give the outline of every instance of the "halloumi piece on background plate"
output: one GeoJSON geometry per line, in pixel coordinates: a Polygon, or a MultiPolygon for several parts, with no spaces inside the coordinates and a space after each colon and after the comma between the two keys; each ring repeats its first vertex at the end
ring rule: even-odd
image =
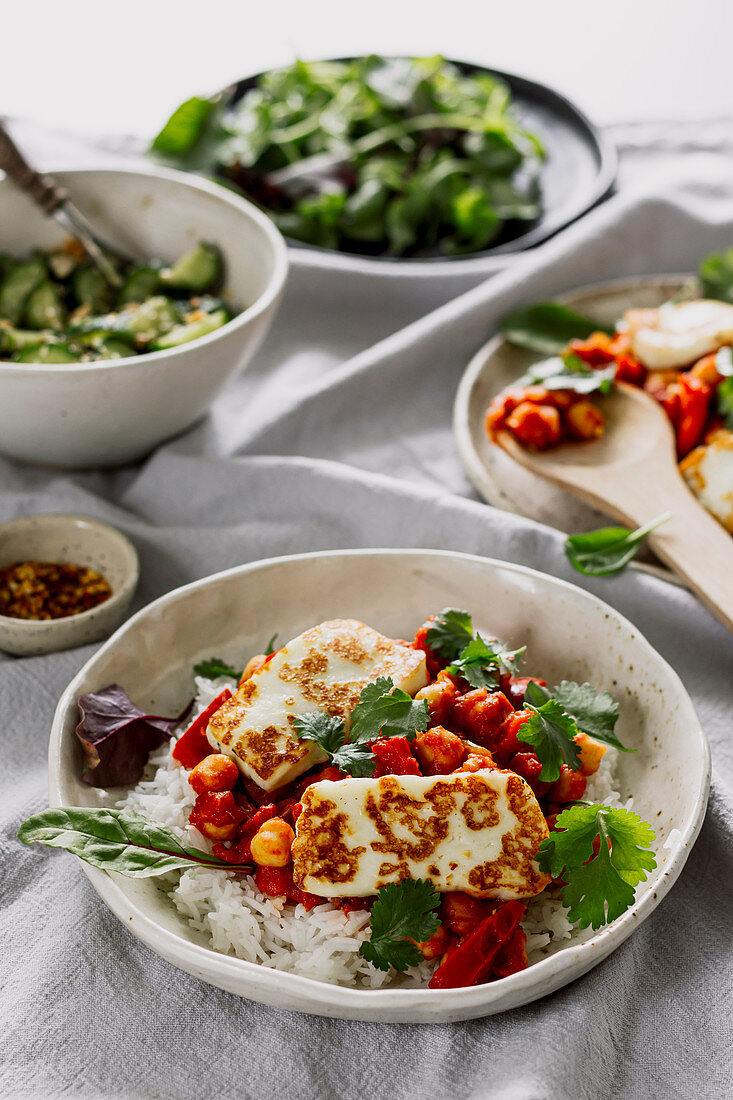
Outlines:
{"type": "Polygon", "coordinates": [[[206,734],[212,747],[234,759],[242,773],[268,792],[288,783],[328,757],[314,742],[302,741],[294,734],[295,718],[322,710],[347,722],[363,688],[383,676],[390,676],[394,685],[413,695],[428,683],[424,653],[406,642],[389,639],[357,620],[332,620],[312,627],[280,649],[269,662],[241,684],[235,694],[212,716],[206,734]]]}
{"type": "Polygon", "coordinates": [[[691,451],[680,464],[680,469],[688,485],[704,506],[733,534],[733,432],[726,429],[720,429],[710,434],[705,442],[691,451]]]}
{"type": "Polygon", "coordinates": [[[304,791],[292,851],[294,880],[303,890],[325,897],[369,896],[382,886],[408,878],[429,880],[439,891],[462,891],[476,896],[507,900],[535,896],[551,881],[534,860],[542,841],[549,835],[546,820],[529,785],[515,773],[493,769],[434,777],[409,775],[316,782],[304,791]]]}

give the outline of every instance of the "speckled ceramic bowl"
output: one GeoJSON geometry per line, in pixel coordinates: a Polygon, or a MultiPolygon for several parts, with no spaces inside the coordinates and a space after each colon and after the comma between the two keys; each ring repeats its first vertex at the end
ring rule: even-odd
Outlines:
{"type": "Polygon", "coordinates": [[[96,642],[110,634],[128,610],[139,576],[138,556],[131,542],[113,527],[92,517],[69,514],[41,514],[0,523],[0,568],[25,560],[65,562],[88,566],[105,576],[112,589],[112,597],[90,610],[60,619],[39,621],[18,619],[0,615],[0,650],[19,656],[33,656],[96,642]]]}
{"type": "Polygon", "coordinates": [[[82,866],[98,893],[127,929],[173,965],[225,990],[274,1006],[334,1017],[409,1022],[454,1021],[493,1014],[540,998],[585,973],[616,949],[658,905],[682,870],[704,817],[709,781],[709,750],[694,709],[678,677],[631,623],[602,601],[571,585],[532,570],[484,558],[430,550],[373,550],[318,553],[253,563],[196,582],[160,598],[132,618],[92,658],[64,691],[55,715],[49,751],[50,805],[98,806],[101,794],[81,781],[82,755],[75,733],[78,695],[119,681],[137,704],[159,714],[175,714],[192,694],[192,663],[213,653],[239,662],[256,651],[275,630],[283,640],[322,620],[353,616],[394,637],[410,637],[426,616],[447,605],[470,608],[477,624],[507,641],[528,646],[527,666],[555,682],[564,677],[593,683],[612,692],[620,704],[619,737],[637,753],[620,755],[616,784],[624,797],[633,796],[636,811],[654,825],[658,867],[638,890],[634,906],[602,930],[575,932],[562,948],[519,973],[489,984],[459,990],[346,988],[279,971],[215,952],[185,921],[153,880],[129,879],[82,866]]]}

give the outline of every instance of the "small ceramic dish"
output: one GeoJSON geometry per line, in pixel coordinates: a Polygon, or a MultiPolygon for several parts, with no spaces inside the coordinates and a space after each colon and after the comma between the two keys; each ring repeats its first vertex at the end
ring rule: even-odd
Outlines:
{"type": "MultiPolygon", "coordinates": [[[[608,517],[515,462],[501,448],[490,441],[485,428],[486,411],[492,399],[519,378],[533,362],[543,358],[540,354],[511,345],[499,333],[486,343],[471,360],[461,380],[455,399],[453,414],[454,437],[467,474],[480,494],[488,503],[567,532],[577,533],[592,530],[608,523],[608,517]]],[[[558,296],[557,300],[605,324],[614,324],[625,311],[632,307],[657,307],[693,280],[692,276],[671,275],[662,277],[640,277],[587,287],[558,296]]],[[[664,570],[665,580],[671,576],[664,570]]]]}
{"type": "Polygon", "coordinates": [[[576,931],[565,946],[521,972],[492,983],[457,990],[347,988],[257,965],[216,951],[182,917],[154,881],[110,875],[81,864],[96,890],[126,928],[172,964],[220,988],[273,1006],[333,1017],[406,1022],[454,1021],[489,1015],[542,997],[588,971],[618,947],[657,906],[680,874],[703,820],[709,787],[709,749],[691,702],[677,676],[632,624],[597,598],[567,583],[519,566],[462,554],[429,550],[374,550],[316,553],[252,563],[196,582],[162,597],[134,616],[96,653],[65,690],[55,714],[49,752],[49,793],[51,806],[96,806],[108,801],[108,796],[81,782],[82,752],[73,732],[78,722],[78,695],[118,681],[137,704],[159,714],[175,714],[193,693],[192,663],[213,654],[237,661],[255,652],[276,629],[283,640],[322,620],[353,616],[394,637],[410,637],[428,615],[445,606],[468,606],[477,621],[499,637],[528,643],[533,666],[549,679],[574,678],[612,691],[620,706],[619,737],[636,753],[620,755],[616,783],[623,797],[634,796],[634,810],[653,825],[658,866],[638,891],[634,905],[601,931],[576,931]]]}
{"type": "Polygon", "coordinates": [[[113,527],[92,517],[70,514],[41,514],[0,523],[0,568],[25,560],[64,562],[90,567],[103,575],[110,584],[113,593],[105,602],[78,614],[51,620],[27,620],[0,615],[0,650],[19,656],[33,656],[93,643],[109,635],[121,621],[128,609],[139,578],[138,555],[131,542],[113,527]]]}

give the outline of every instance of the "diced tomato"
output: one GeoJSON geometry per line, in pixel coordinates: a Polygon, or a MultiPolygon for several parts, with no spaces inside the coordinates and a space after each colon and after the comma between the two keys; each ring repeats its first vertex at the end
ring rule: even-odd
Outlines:
{"type": "Polygon", "coordinates": [[[442,922],[448,930],[463,939],[474,930],[478,924],[495,910],[497,903],[490,899],[479,899],[462,892],[447,892],[442,895],[440,910],[442,922]]]}
{"type": "Polygon", "coordinates": [[[526,751],[515,755],[508,764],[510,768],[527,781],[538,799],[546,794],[551,784],[539,778],[542,770],[542,764],[534,752],[526,751]]]}
{"type": "Polygon", "coordinates": [[[511,939],[525,912],[525,904],[519,901],[510,901],[501,905],[489,916],[484,919],[469,936],[446,954],[442,963],[434,973],[429,983],[430,988],[438,989],[467,987],[478,983],[489,977],[496,956],[502,947],[511,939]]]}
{"type": "Polygon", "coordinates": [[[528,964],[526,945],[526,935],[522,927],[517,927],[511,937],[497,953],[495,957],[492,969],[494,974],[498,977],[505,977],[518,972],[526,968],[528,964]]]}
{"type": "Polygon", "coordinates": [[[435,726],[417,735],[413,743],[413,750],[425,775],[446,775],[454,771],[463,761],[466,755],[466,745],[460,737],[441,726],[435,726]]]}
{"type": "Polygon", "coordinates": [[[231,791],[220,792],[206,791],[197,796],[194,806],[189,816],[189,823],[211,840],[220,841],[233,839],[246,815],[245,811],[237,804],[231,791]]]}
{"type": "Polygon", "coordinates": [[[453,707],[452,716],[453,723],[474,742],[492,749],[497,742],[499,731],[503,723],[513,712],[513,706],[502,691],[489,692],[488,688],[479,688],[468,692],[457,700],[453,707]]]}
{"type": "Polygon", "coordinates": [[[347,913],[358,911],[370,910],[375,899],[372,895],[367,897],[345,897],[331,900],[334,906],[347,913]]]}
{"type": "Polygon", "coordinates": [[[568,346],[568,351],[575,355],[588,365],[593,367],[604,366],[614,360],[615,356],[612,339],[606,332],[593,332],[586,340],[576,339],[571,340],[568,346]]]}
{"type": "Polygon", "coordinates": [[[420,769],[417,761],[410,750],[410,744],[406,738],[402,737],[385,738],[371,742],[371,749],[377,759],[377,763],[374,775],[375,779],[385,775],[420,775],[420,769]]]}
{"type": "Polygon", "coordinates": [[[640,361],[630,354],[625,354],[617,356],[616,363],[615,380],[625,382],[638,386],[643,386],[647,376],[647,370],[640,361]]]}
{"type": "Polygon", "coordinates": [[[677,449],[678,458],[682,458],[701,442],[704,434],[712,393],[712,389],[704,382],[688,373],[683,373],[679,379],[679,417],[676,425],[677,449]]]}
{"type": "Polygon", "coordinates": [[[346,777],[337,767],[330,765],[297,780],[293,785],[293,791],[296,797],[300,798],[306,789],[313,784],[322,781],[337,781],[346,777]]]}
{"type": "Polygon", "coordinates": [[[171,756],[185,768],[191,769],[203,759],[215,751],[209,743],[206,737],[206,730],[212,716],[232,694],[229,689],[224,689],[193,722],[176,743],[171,756]]]}
{"type": "Polygon", "coordinates": [[[456,769],[456,773],[472,773],[481,770],[490,770],[495,769],[497,765],[490,750],[483,750],[480,754],[477,752],[470,753],[463,762],[460,767],[456,769]]]}
{"type": "Polygon", "coordinates": [[[560,772],[560,776],[550,787],[548,791],[548,797],[552,802],[560,804],[581,799],[584,795],[587,784],[586,776],[580,771],[574,771],[563,763],[560,772]]]}
{"type": "Polygon", "coordinates": [[[519,741],[518,734],[522,726],[530,719],[530,712],[526,710],[518,710],[508,716],[499,729],[495,746],[493,752],[498,762],[502,765],[506,765],[515,754],[526,752],[526,743],[519,741]]]}
{"type": "Polygon", "coordinates": [[[302,890],[294,884],[292,873],[292,864],[282,868],[258,866],[254,874],[255,884],[260,891],[267,896],[273,898],[283,897],[296,904],[302,904],[307,911],[322,903],[324,899],[302,890]]]}
{"type": "Polygon", "coordinates": [[[426,656],[426,666],[429,678],[432,680],[446,664],[429,646],[427,640],[427,635],[432,626],[436,621],[436,617],[431,615],[416,633],[413,643],[413,647],[424,652],[426,656]]]}
{"type": "Polygon", "coordinates": [[[225,848],[223,844],[214,844],[214,855],[229,862],[244,863],[251,862],[252,858],[250,847],[250,841],[262,824],[278,815],[278,806],[272,803],[261,807],[244,821],[240,828],[237,843],[229,849],[225,848]]]}

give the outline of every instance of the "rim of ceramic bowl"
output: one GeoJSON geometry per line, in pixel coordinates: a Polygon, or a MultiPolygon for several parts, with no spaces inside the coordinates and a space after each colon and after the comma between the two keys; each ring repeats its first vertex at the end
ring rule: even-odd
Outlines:
{"type": "MultiPolygon", "coordinates": [[[[284,238],[273,222],[250,201],[222,186],[194,174],[152,165],[148,167],[111,167],[107,164],[86,164],[78,168],[65,167],[52,174],[63,180],[70,175],[106,175],[111,177],[130,176],[165,180],[211,197],[253,222],[264,231],[274,258],[273,270],[267,285],[257,299],[220,328],[187,343],[163,350],[112,360],[58,364],[25,363],[21,364],[0,360],[0,375],[27,376],[28,372],[47,372],[54,376],[101,371],[127,371],[166,360],[209,345],[253,320],[276,302],[283,289],[289,268],[288,250],[284,238]]],[[[0,185],[11,187],[15,185],[5,177],[0,179],[0,185]]]]}
{"type": "Polygon", "coordinates": [[[138,553],[130,539],[115,527],[93,516],[75,513],[41,513],[34,515],[17,517],[0,523],[0,538],[32,523],[38,527],[58,525],[61,530],[72,531],[81,527],[93,528],[103,536],[109,544],[115,544],[126,558],[124,578],[108,599],[85,611],[51,620],[25,619],[0,614],[0,624],[18,633],[36,633],[40,630],[47,634],[68,629],[72,624],[82,630],[85,625],[99,616],[100,612],[108,613],[113,608],[130,599],[138,583],[140,571],[138,553]]]}
{"type": "MultiPolygon", "coordinates": [[[[192,591],[217,585],[224,579],[280,564],[339,557],[406,557],[417,555],[448,561],[459,560],[534,578],[544,585],[558,586],[617,621],[674,681],[700,756],[701,774],[690,819],[677,831],[660,875],[653,884],[647,881],[631,909],[584,942],[561,950],[500,982],[454,990],[408,989],[354,989],[284,972],[214,951],[165,928],[127,897],[115,877],[82,863],[82,868],[102,899],[130,932],[163,957],[193,975],[236,993],[237,974],[250,977],[273,994],[279,991],[306,998],[316,1014],[337,1015],[340,1009],[349,1014],[433,1009],[476,1016],[491,1014],[493,1004],[500,1000],[505,1008],[515,1007],[539,998],[581,975],[617,948],[658,905],[680,875],[702,824],[707,804],[710,780],[710,749],[692,703],[678,675],[630,621],[598,597],[574,585],[531,568],[493,558],[444,550],[379,548],[375,549],[321,551],[263,559],[214,574],[173,590],[137,612],[107,640],[92,660],[107,652],[121,636],[149,616],[160,617],[166,608],[192,591]]],[[[76,705],[78,686],[84,677],[89,661],[66,688],[55,711],[49,746],[49,804],[63,806],[61,774],[61,752],[64,721],[69,707],[76,705]]]]}

